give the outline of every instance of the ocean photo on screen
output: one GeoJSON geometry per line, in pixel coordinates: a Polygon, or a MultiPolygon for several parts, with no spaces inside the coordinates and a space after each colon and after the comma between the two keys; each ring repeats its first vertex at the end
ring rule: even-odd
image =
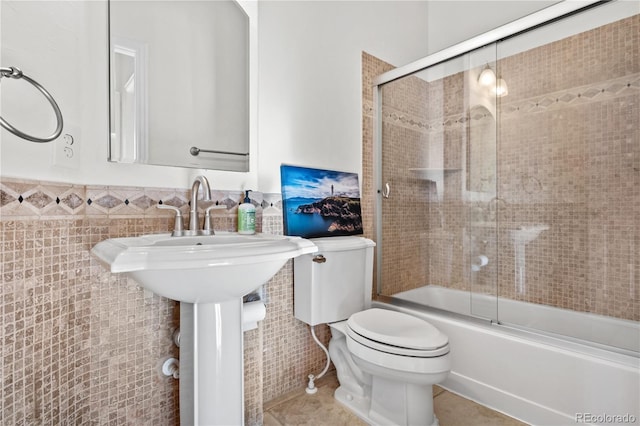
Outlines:
{"type": "Polygon", "coordinates": [[[300,236],[305,238],[344,235],[362,234],[362,220],[358,177],[356,173],[334,171],[286,165],[281,165],[281,181],[283,205],[283,214],[284,234],[291,236],[300,236]]]}

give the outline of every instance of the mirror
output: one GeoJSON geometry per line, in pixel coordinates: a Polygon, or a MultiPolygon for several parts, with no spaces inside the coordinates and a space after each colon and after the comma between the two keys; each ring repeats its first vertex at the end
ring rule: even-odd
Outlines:
{"type": "Polygon", "coordinates": [[[162,165],[245,172],[249,170],[249,19],[241,6],[234,0],[199,0],[191,1],[171,0],[113,1],[109,2],[110,96],[110,127],[109,160],[114,162],[162,165]]]}

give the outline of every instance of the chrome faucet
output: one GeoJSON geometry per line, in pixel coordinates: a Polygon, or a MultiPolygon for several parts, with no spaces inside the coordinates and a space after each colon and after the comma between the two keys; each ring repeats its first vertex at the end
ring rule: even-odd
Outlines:
{"type": "Polygon", "coordinates": [[[202,185],[203,194],[202,199],[204,201],[211,201],[210,185],[208,181],[205,176],[200,175],[196,177],[193,183],[192,187],[190,207],[189,230],[192,231],[199,231],[198,203],[198,191],[202,185]]]}

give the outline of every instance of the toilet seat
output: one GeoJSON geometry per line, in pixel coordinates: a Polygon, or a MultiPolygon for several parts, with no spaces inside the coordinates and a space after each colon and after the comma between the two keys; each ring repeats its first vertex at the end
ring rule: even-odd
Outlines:
{"type": "Polygon", "coordinates": [[[399,312],[374,308],[352,314],[347,323],[347,336],[365,347],[390,354],[418,358],[430,358],[444,355],[449,352],[448,337],[424,320],[399,312]]]}

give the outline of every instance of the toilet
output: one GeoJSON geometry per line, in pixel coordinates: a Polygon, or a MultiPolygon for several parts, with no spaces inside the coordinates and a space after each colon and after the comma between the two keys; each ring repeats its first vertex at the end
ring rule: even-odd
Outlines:
{"type": "Polygon", "coordinates": [[[329,345],[329,353],[336,368],[339,384],[334,397],[369,424],[380,425],[439,425],[433,410],[432,385],[444,381],[450,370],[450,361],[448,337],[426,321],[404,313],[371,307],[374,241],[360,237],[346,236],[311,239],[318,248],[318,252],[301,256],[294,260],[294,313],[296,318],[312,326],[327,323],[330,327],[332,336],[329,345]]]}

